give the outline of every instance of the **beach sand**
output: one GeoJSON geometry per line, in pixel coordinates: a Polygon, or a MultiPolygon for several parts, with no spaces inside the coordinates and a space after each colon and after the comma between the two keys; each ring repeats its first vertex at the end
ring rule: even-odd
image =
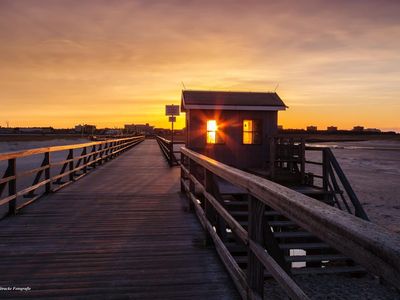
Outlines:
{"type": "Polygon", "coordinates": [[[399,234],[400,232],[400,141],[364,141],[362,142],[353,142],[325,143],[324,145],[331,147],[344,172],[363,206],[371,221],[399,234]]]}

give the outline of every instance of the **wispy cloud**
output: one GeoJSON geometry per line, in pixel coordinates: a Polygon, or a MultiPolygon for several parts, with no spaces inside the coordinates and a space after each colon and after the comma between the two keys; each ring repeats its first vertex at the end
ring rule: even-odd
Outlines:
{"type": "Polygon", "coordinates": [[[182,81],[191,88],[243,90],[273,90],[279,82],[278,91],[290,107],[289,111],[282,114],[282,120],[292,127],[313,123],[324,126],[334,121],[327,110],[335,106],[347,112],[348,120],[336,120],[344,126],[351,126],[351,122],[374,124],[384,127],[393,127],[398,117],[392,116],[393,110],[399,114],[400,84],[400,21],[400,2],[394,0],[372,1],[365,0],[335,1],[312,0],[302,1],[227,1],[193,0],[139,1],[73,0],[66,1],[2,0],[0,4],[0,57],[2,64],[0,71],[0,102],[3,108],[0,112],[0,119],[15,119],[33,123],[58,121],[57,126],[70,126],[77,117],[105,125],[111,118],[125,122],[125,111],[132,110],[132,122],[148,120],[162,126],[163,99],[178,102],[182,81]],[[40,107],[43,114],[37,119],[21,114],[17,107],[33,103],[28,109],[40,107]],[[378,103],[386,109],[377,114],[368,106],[378,103]],[[147,114],[142,117],[137,113],[137,107],[147,114]]]}

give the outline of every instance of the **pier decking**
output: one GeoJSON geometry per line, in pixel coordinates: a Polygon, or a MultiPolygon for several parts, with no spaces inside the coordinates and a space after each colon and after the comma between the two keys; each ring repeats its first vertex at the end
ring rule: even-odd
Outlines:
{"type": "Polygon", "coordinates": [[[221,263],[214,249],[203,247],[204,232],[194,215],[185,211],[186,201],[181,200],[179,192],[180,177],[178,168],[170,168],[162,156],[155,140],[146,140],[118,158],[100,167],[91,174],[57,192],[44,197],[23,210],[16,216],[2,220],[0,233],[2,261],[0,265],[0,287],[20,288],[29,287],[30,291],[1,291],[2,298],[12,297],[65,298],[77,297],[83,299],[115,298],[134,299],[236,299],[240,298],[228,274],[221,263]]]}

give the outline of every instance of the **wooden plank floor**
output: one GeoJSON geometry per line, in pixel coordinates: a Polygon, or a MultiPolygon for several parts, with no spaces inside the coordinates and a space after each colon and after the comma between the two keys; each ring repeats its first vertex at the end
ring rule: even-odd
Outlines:
{"type": "Polygon", "coordinates": [[[73,184],[40,200],[22,211],[20,215],[2,220],[0,235],[0,288],[29,287],[30,291],[0,291],[0,298],[35,297],[42,299],[50,298],[109,299],[240,299],[228,275],[213,249],[203,247],[203,232],[194,214],[184,211],[185,201],[179,196],[179,168],[170,169],[164,159],[155,140],[147,140],[73,184]]]}

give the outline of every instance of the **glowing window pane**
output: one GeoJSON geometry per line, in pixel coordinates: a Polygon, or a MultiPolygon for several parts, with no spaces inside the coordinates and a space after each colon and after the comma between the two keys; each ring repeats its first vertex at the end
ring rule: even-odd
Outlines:
{"type": "Polygon", "coordinates": [[[217,131],[217,124],[215,120],[208,120],[207,123],[207,131],[215,131],[213,132],[217,131]]]}
{"type": "Polygon", "coordinates": [[[217,124],[215,120],[208,120],[207,123],[207,143],[210,144],[215,144],[216,142],[217,130],[218,128],[217,124]]]}
{"type": "Polygon", "coordinates": [[[216,132],[207,132],[207,143],[210,144],[215,144],[216,142],[216,132]]]}
{"type": "Polygon", "coordinates": [[[261,144],[261,124],[260,120],[243,120],[243,144],[261,144]]]}
{"type": "Polygon", "coordinates": [[[251,144],[253,143],[253,139],[252,132],[243,132],[243,144],[251,144]]]}

